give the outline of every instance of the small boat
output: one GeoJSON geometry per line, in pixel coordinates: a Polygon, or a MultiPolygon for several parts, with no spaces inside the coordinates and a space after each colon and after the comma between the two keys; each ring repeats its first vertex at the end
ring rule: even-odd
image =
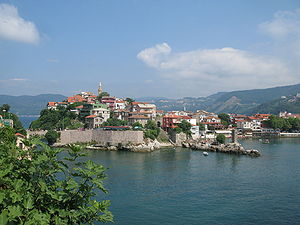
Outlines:
{"type": "Polygon", "coordinates": [[[205,156],[208,156],[208,153],[207,152],[203,152],[204,157],[205,156]]]}
{"type": "Polygon", "coordinates": [[[269,144],[270,143],[269,139],[265,139],[263,142],[263,144],[269,144]]]}

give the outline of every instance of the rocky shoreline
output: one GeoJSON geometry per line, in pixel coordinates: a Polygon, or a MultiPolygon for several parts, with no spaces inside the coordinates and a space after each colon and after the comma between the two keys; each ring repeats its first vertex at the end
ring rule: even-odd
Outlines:
{"type": "Polygon", "coordinates": [[[189,140],[182,143],[182,147],[189,148],[193,150],[205,151],[216,152],[231,154],[243,155],[247,155],[253,157],[257,157],[261,156],[261,153],[257,150],[254,149],[246,150],[244,148],[240,143],[234,143],[220,144],[213,142],[205,142],[198,140],[189,140]]]}
{"type": "MultiPolygon", "coordinates": [[[[173,144],[175,143],[167,142],[162,143],[157,141],[158,140],[145,139],[143,143],[137,144],[127,143],[129,144],[120,144],[117,146],[113,145],[109,146],[106,146],[98,144],[90,145],[86,146],[86,149],[94,150],[111,151],[118,151],[141,152],[152,152],[159,149],[164,148],[169,148],[180,147],[189,148],[193,150],[204,151],[217,152],[229,154],[246,155],[253,157],[258,157],[262,155],[258,150],[252,149],[246,151],[242,145],[236,142],[234,143],[220,144],[211,141],[195,140],[190,139],[185,141],[180,146],[173,144]]],[[[58,147],[69,147],[67,146],[55,146],[58,147]]]]}
{"type": "Polygon", "coordinates": [[[171,143],[167,142],[162,143],[157,141],[157,140],[146,139],[145,138],[144,143],[138,144],[128,144],[116,146],[105,146],[97,145],[89,146],[85,147],[88,149],[95,150],[116,151],[121,151],[140,152],[152,152],[161,148],[164,148],[173,147],[175,146],[171,143]]]}

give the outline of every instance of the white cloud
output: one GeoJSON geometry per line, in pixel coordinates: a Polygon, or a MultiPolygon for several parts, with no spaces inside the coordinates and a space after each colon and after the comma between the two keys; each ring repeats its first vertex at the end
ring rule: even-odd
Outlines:
{"type": "Polygon", "coordinates": [[[159,67],[161,62],[165,59],[166,55],[167,57],[171,51],[171,49],[167,43],[161,43],[163,44],[158,44],[151,48],[147,48],[142,51],[137,55],[138,59],[139,59],[145,62],[148,66],[157,68],[158,67],[159,67]]]}
{"type": "Polygon", "coordinates": [[[264,22],[259,25],[260,30],[274,38],[285,38],[288,36],[294,36],[296,35],[299,39],[300,35],[300,9],[297,9],[293,11],[280,11],[275,13],[272,19],[272,20],[264,22]]]}
{"type": "Polygon", "coordinates": [[[0,4],[0,37],[6,39],[11,40],[28,43],[38,43],[40,38],[39,32],[38,31],[34,23],[29,21],[27,21],[20,17],[17,8],[11,5],[7,4],[0,4]]]}
{"type": "Polygon", "coordinates": [[[13,81],[27,81],[29,79],[23,78],[13,78],[9,80],[13,81]]]}
{"type": "MultiPolygon", "coordinates": [[[[289,76],[289,70],[284,63],[271,57],[263,56],[258,56],[242,50],[232,48],[210,49],[203,49],[178,53],[172,53],[167,43],[157,45],[152,48],[148,48],[140,52],[137,57],[149,66],[156,68],[162,76],[174,82],[179,86],[185,83],[193,84],[197,84],[198,89],[205,89],[210,92],[224,90],[231,90],[249,88],[259,88],[282,84],[288,84],[294,82],[293,77],[289,76]],[[158,51],[158,46],[167,46],[168,51],[158,51]]],[[[194,91],[189,88],[188,91],[194,91]]]]}

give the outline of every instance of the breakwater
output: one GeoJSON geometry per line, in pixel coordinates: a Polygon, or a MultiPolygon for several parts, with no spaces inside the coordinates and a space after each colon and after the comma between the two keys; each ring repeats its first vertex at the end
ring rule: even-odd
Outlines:
{"type": "Polygon", "coordinates": [[[222,144],[218,144],[213,142],[208,142],[210,143],[199,141],[191,140],[183,143],[183,147],[187,148],[191,148],[193,150],[207,151],[225,153],[229,154],[246,155],[254,157],[258,157],[261,155],[259,151],[254,149],[245,150],[243,146],[239,143],[235,142],[235,143],[222,144]]]}

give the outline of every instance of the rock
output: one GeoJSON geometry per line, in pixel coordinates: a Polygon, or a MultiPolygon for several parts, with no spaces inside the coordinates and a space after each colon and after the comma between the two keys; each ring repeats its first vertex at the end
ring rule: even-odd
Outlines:
{"type": "Polygon", "coordinates": [[[257,150],[245,150],[243,146],[239,143],[232,143],[222,144],[218,144],[214,142],[205,142],[200,140],[196,141],[189,141],[189,140],[183,143],[183,147],[190,148],[194,150],[206,151],[219,152],[223,153],[232,154],[248,155],[253,157],[257,157],[261,155],[259,151],[257,150]]]}

